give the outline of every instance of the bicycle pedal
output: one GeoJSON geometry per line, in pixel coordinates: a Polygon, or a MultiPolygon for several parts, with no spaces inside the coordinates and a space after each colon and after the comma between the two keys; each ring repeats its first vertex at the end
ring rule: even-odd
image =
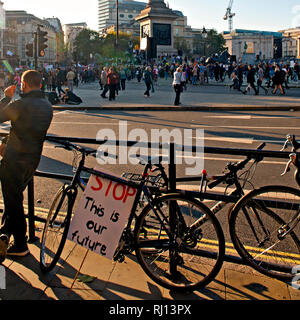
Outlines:
{"type": "Polygon", "coordinates": [[[123,254],[118,254],[118,255],[114,257],[114,261],[121,263],[123,263],[125,260],[125,255],[123,254]]]}

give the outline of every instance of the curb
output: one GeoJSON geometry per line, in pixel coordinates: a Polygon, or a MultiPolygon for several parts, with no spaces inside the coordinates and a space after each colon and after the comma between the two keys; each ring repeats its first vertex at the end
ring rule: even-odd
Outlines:
{"type": "Polygon", "coordinates": [[[287,107],[283,106],[236,106],[238,107],[230,106],[222,106],[218,107],[204,106],[196,106],[198,107],[190,106],[178,106],[144,107],[100,107],[102,106],[96,107],[67,107],[53,106],[53,110],[58,111],[119,111],[171,111],[175,112],[182,111],[226,111],[300,111],[300,105],[298,106],[291,106],[287,107]]]}

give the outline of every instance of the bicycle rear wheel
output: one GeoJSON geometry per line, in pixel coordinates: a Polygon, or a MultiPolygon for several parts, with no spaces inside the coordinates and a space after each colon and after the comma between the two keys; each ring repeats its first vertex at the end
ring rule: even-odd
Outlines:
{"type": "Polygon", "coordinates": [[[293,228],[291,223],[287,225],[290,222],[299,214],[300,198],[300,191],[289,187],[279,186],[268,186],[251,192],[242,198],[235,206],[231,213],[229,221],[231,237],[236,250],[245,261],[255,269],[265,275],[285,281],[290,280],[296,275],[293,272],[293,267],[300,265],[300,244],[299,240],[300,232],[300,223],[293,228]]]}
{"type": "Polygon", "coordinates": [[[161,197],[155,200],[152,204],[148,204],[139,216],[135,229],[135,249],[137,258],[141,266],[147,275],[154,281],[165,288],[177,291],[193,291],[205,286],[215,278],[222,266],[225,249],[224,235],[220,225],[217,219],[205,205],[198,201],[179,194],[169,194],[161,197]],[[205,222],[192,232],[190,226],[201,217],[205,217],[205,222]]]}
{"type": "Polygon", "coordinates": [[[54,198],[54,199],[50,208],[44,228],[41,240],[40,259],[40,267],[43,272],[48,272],[52,270],[55,266],[59,259],[66,241],[67,235],[69,228],[70,223],[72,206],[70,202],[69,194],[67,190],[66,186],[62,186],[58,191],[54,198]]]}

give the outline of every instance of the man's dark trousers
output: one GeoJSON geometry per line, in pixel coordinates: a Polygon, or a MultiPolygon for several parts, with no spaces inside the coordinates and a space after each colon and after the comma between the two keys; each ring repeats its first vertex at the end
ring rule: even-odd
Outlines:
{"type": "Polygon", "coordinates": [[[2,162],[0,166],[0,176],[5,209],[5,211],[2,220],[3,225],[0,232],[10,236],[13,235],[16,246],[25,244],[26,242],[27,225],[24,213],[23,202],[23,192],[32,178],[40,160],[36,161],[22,159],[22,160],[12,161],[5,163],[2,162]]]}

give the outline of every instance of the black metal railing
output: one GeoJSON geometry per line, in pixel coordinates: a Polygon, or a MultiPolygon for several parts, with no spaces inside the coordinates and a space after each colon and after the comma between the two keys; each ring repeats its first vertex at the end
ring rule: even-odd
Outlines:
{"type": "MultiPolygon", "coordinates": [[[[243,149],[227,148],[205,147],[203,148],[204,154],[215,154],[243,156],[269,158],[289,159],[289,152],[257,150],[243,149]]],[[[34,177],[30,182],[27,189],[28,195],[28,211],[26,215],[28,219],[29,235],[29,242],[34,242],[38,239],[35,235],[35,221],[44,222],[47,220],[35,216],[34,185],[34,177]]],[[[177,179],[176,170],[176,151],[183,149],[183,146],[176,145],[175,143],[169,143],[169,161],[168,165],[169,183],[169,190],[176,192],[176,185],[177,181],[188,181],[188,178],[177,179]]],[[[98,145],[107,144],[111,142],[104,140],[100,141],[95,139],[87,138],[67,137],[51,136],[47,136],[46,141],[55,143],[59,141],[64,140],[80,144],[89,144],[98,145]]],[[[42,171],[36,171],[35,177],[41,177],[67,181],[71,181],[74,176],[42,171]]],[[[207,194],[207,199],[222,201],[234,202],[238,200],[236,197],[230,196],[207,194]]],[[[225,255],[225,261],[240,264],[246,264],[241,258],[230,255],[225,255]]],[[[138,142],[134,141],[125,141],[115,140],[117,141],[110,141],[117,146],[125,146],[129,147],[133,146],[138,142]]],[[[144,144],[144,147],[153,148],[151,147],[162,148],[167,146],[165,145],[148,142],[144,144]]],[[[188,147],[192,153],[197,151],[196,147],[188,147]]],[[[202,194],[202,198],[206,198],[206,194],[202,194]]],[[[7,134],[0,133],[0,136],[4,136],[7,134]]],[[[138,146],[141,146],[140,141],[138,146]]]]}

